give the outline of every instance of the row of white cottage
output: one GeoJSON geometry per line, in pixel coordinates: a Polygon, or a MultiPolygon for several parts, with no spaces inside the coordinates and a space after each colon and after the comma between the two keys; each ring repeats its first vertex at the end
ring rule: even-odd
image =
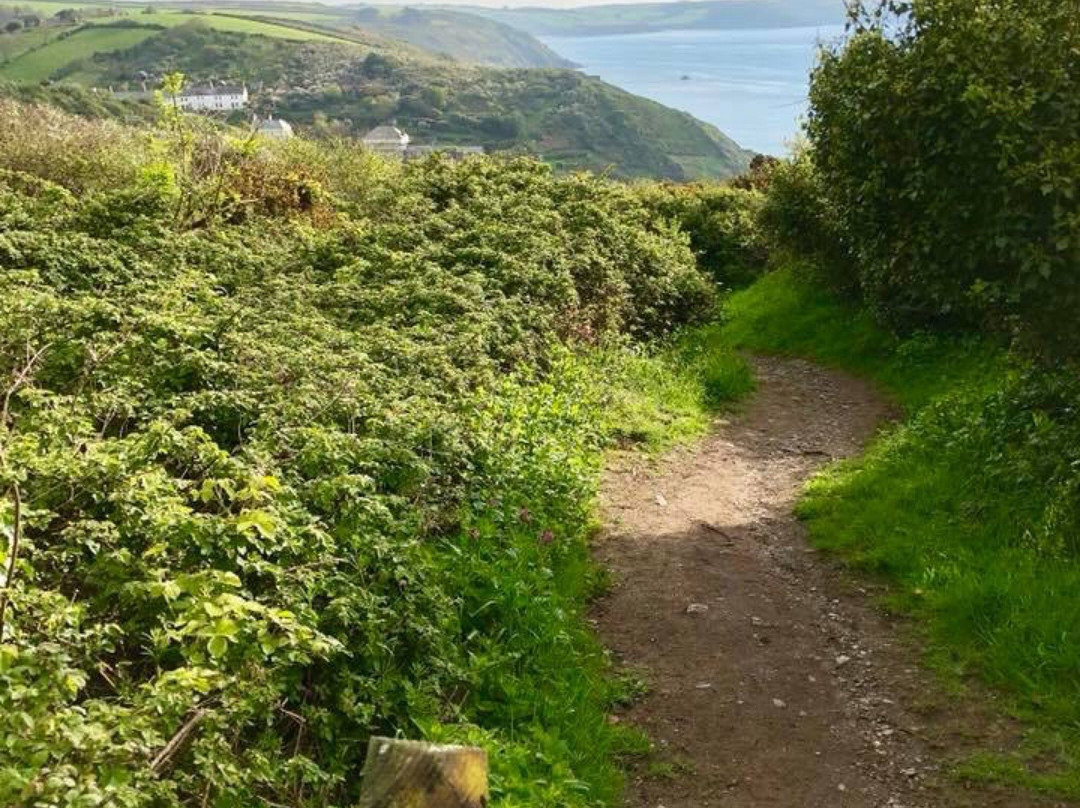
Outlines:
{"type": "Polygon", "coordinates": [[[250,98],[246,85],[215,84],[212,82],[207,85],[186,87],[172,99],[182,109],[190,111],[232,111],[246,107],[250,98]]]}
{"type": "MultiPolygon", "coordinates": [[[[245,108],[249,100],[249,94],[246,85],[217,84],[211,82],[205,85],[194,85],[185,87],[176,95],[166,95],[166,100],[186,111],[206,112],[231,111],[245,108]]],[[[129,100],[152,100],[156,93],[143,82],[141,89],[115,91],[110,87],[109,92],[118,99],[129,100]]]]}
{"type": "MultiPolygon", "coordinates": [[[[467,146],[454,147],[448,150],[431,145],[412,145],[408,134],[391,123],[375,127],[362,138],[362,142],[369,150],[388,156],[398,156],[404,159],[442,150],[458,155],[483,153],[483,147],[467,146]]],[[[249,99],[248,91],[245,85],[211,84],[186,88],[175,97],[176,104],[185,111],[232,111],[246,107],[249,99]]],[[[286,121],[271,118],[260,123],[258,127],[259,133],[268,137],[287,138],[292,136],[292,128],[286,121]]]]}

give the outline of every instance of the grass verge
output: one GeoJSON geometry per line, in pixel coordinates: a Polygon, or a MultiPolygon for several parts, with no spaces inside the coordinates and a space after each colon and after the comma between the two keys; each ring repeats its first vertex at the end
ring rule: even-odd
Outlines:
{"type": "Polygon", "coordinates": [[[608,389],[606,428],[620,446],[640,446],[649,451],[660,451],[677,443],[699,436],[708,428],[712,414],[716,409],[739,400],[751,392],[754,386],[753,373],[745,359],[727,344],[722,323],[718,322],[684,331],[675,341],[648,349],[620,349],[597,352],[591,359],[593,368],[608,389]]]}
{"type": "Polygon", "coordinates": [[[1011,784],[1068,797],[1080,797],[1080,423],[1075,409],[1080,393],[1074,374],[1040,371],[1010,358],[1004,350],[987,342],[920,335],[903,341],[880,330],[868,315],[843,305],[796,269],[773,272],[730,299],[724,336],[730,345],[751,350],[803,356],[852,371],[876,381],[904,407],[906,419],[877,440],[864,456],[834,465],[810,483],[798,508],[815,545],[834,552],[853,566],[891,581],[890,607],[914,616],[924,628],[928,661],[956,687],[975,677],[1001,692],[1008,707],[1028,728],[1020,748],[1008,755],[984,753],[958,764],[957,775],[1011,784]]]}

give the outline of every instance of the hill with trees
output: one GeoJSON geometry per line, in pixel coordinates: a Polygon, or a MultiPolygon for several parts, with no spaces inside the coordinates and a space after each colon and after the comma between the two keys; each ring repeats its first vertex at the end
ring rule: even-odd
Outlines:
{"type": "Polygon", "coordinates": [[[455,10],[418,7],[374,6],[356,8],[350,5],[346,15],[335,21],[335,26],[347,30],[353,26],[411,44],[433,54],[444,54],[460,62],[514,68],[574,67],[570,61],[560,56],[526,32],[489,18],[455,10]]]}
{"type": "Polygon", "coordinates": [[[71,36],[84,41],[90,36],[102,37],[100,31],[79,32],[79,27],[86,24],[127,22],[146,30],[184,25],[196,20],[213,29],[295,40],[351,40],[363,42],[382,41],[384,47],[392,48],[392,42],[410,44],[431,56],[446,57],[465,63],[504,67],[566,67],[573,66],[529,34],[485,17],[450,10],[379,6],[328,6],[315,3],[252,2],[248,3],[153,3],[148,5],[88,3],[67,6],[55,0],[44,0],[32,6],[0,6],[0,54],[7,65],[0,72],[8,78],[42,78],[19,58],[31,51],[41,51],[32,61],[38,65],[60,66],[60,60],[73,61],[90,53],[119,49],[104,41],[95,49],[84,43],[81,53],[69,42],[66,49],[44,46],[71,36]]]}
{"type": "Polygon", "coordinates": [[[328,134],[360,134],[393,118],[419,142],[484,146],[494,150],[536,154],[560,168],[610,170],[618,175],[678,179],[733,176],[746,168],[752,156],[716,129],[689,116],[569,69],[492,69],[427,58],[415,52],[372,43],[296,41],[217,30],[194,21],[186,25],[159,31],[124,50],[99,53],[56,70],[51,77],[99,87],[122,87],[134,77],[180,70],[192,81],[246,81],[255,91],[255,109],[328,134]]]}

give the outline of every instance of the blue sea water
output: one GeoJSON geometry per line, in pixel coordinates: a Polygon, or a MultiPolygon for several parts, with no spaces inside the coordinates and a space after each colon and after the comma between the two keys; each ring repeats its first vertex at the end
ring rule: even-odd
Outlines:
{"type": "Polygon", "coordinates": [[[582,66],[583,70],[631,92],[687,112],[720,128],[743,146],[763,153],[783,155],[791,139],[797,134],[806,111],[809,72],[815,61],[818,45],[834,41],[844,33],[841,25],[809,28],[685,31],[669,31],[641,34],[577,37],[541,37],[547,46],[582,66]]]}

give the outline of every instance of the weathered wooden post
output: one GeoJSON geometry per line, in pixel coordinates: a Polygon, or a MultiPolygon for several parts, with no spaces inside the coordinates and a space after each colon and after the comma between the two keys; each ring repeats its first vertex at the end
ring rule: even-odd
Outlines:
{"type": "Polygon", "coordinates": [[[434,744],[423,742],[371,737],[363,773],[362,789],[358,808],[484,808],[488,801],[488,764],[486,752],[480,748],[434,744]]]}

